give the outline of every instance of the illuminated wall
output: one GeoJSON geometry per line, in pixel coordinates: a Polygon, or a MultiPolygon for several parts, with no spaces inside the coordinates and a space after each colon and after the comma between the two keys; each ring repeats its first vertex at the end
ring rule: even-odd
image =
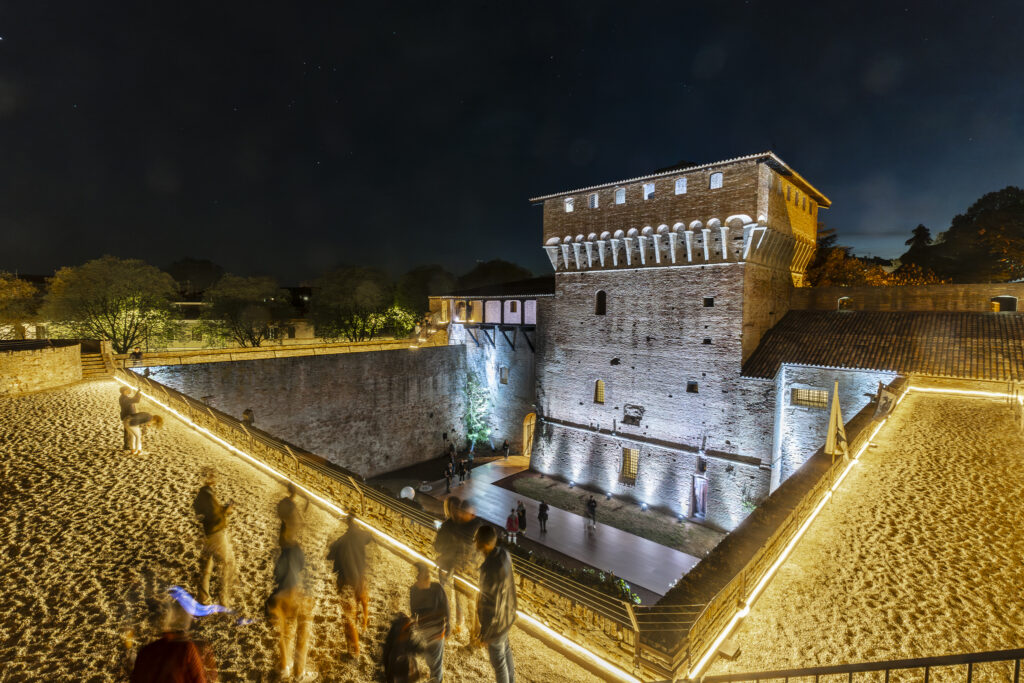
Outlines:
{"type": "Polygon", "coordinates": [[[239,418],[247,406],[254,410],[257,427],[365,476],[373,476],[439,456],[444,450],[443,432],[463,434],[464,394],[462,390],[466,369],[466,353],[462,346],[443,346],[417,349],[157,367],[149,368],[153,379],[198,399],[207,397],[210,405],[239,418]]]}

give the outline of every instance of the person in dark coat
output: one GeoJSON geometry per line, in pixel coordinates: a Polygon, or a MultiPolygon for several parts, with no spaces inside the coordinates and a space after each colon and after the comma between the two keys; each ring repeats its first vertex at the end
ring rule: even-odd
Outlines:
{"type": "Polygon", "coordinates": [[[526,535],[527,521],[527,512],[524,504],[522,500],[518,500],[517,503],[516,513],[518,518],[518,532],[524,536],[526,535]]]}
{"type": "Polygon", "coordinates": [[[160,638],[142,647],[137,654],[130,677],[130,683],[204,683],[217,680],[216,672],[211,651],[188,638],[187,631],[191,619],[177,603],[173,603],[167,619],[167,624],[160,638]]]}
{"type": "Polygon", "coordinates": [[[453,476],[453,472],[452,467],[450,463],[446,463],[444,470],[444,476],[446,483],[446,493],[450,493],[453,476]]]}
{"type": "MultiPolygon", "coordinates": [[[[120,412],[120,419],[123,423],[125,419],[138,412],[138,404],[141,399],[141,387],[136,390],[134,397],[131,393],[131,388],[127,386],[122,386],[120,390],[119,402],[120,412]]],[[[124,441],[123,450],[132,450],[131,441],[131,437],[126,426],[124,429],[124,441]]]]}
{"type": "Polygon", "coordinates": [[[277,513],[281,523],[279,535],[279,542],[282,547],[288,544],[297,542],[299,533],[304,525],[304,513],[308,511],[310,499],[299,496],[297,488],[294,483],[288,482],[286,486],[288,495],[277,504],[277,513]],[[300,500],[304,504],[300,506],[300,500]]]}
{"type": "Polygon", "coordinates": [[[343,603],[344,615],[344,627],[349,650],[353,656],[358,657],[360,650],[358,632],[354,623],[361,604],[362,612],[362,626],[365,630],[368,623],[368,592],[366,548],[372,540],[371,534],[359,525],[354,515],[348,514],[348,530],[330,546],[327,558],[332,561],[336,579],[336,586],[343,603]]]}
{"type": "Polygon", "coordinates": [[[546,502],[542,501],[539,507],[538,516],[539,526],[542,533],[546,533],[546,526],[548,518],[549,507],[546,502]]]}
{"type": "Polygon", "coordinates": [[[466,479],[467,471],[467,464],[465,459],[460,459],[458,465],[458,471],[459,481],[460,485],[464,483],[466,479]]]}
{"type": "Polygon", "coordinates": [[[504,455],[504,459],[508,460],[510,448],[511,447],[507,439],[503,441],[502,448],[504,455]]]}
{"type": "Polygon", "coordinates": [[[382,649],[385,683],[413,683],[420,680],[418,667],[416,661],[416,649],[413,639],[414,620],[400,611],[393,618],[382,649]]]}
{"type": "Polygon", "coordinates": [[[437,582],[431,582],[430,567],[424,562],[415,563],[416,579],[410,590],[410,610],[412,615],[414,639],[427,663],[433,683],[442,683],[445,639],[449,636],[450,613],[448,600],[444,588],[437,582]]]}
{"type": "Polygon", "coordinates": [[[590,495],[586,504],[587,516],[591,523],[592,528],[596,527],[597,500],[592,495],[590,495]]]}
{"type": "Polygon", "coordinates": [[[513,658],[508,635],[516,619],[517,607],[517,598],[511,560],[507,550],[497,546],[497,533],[491,525],[484,525],[477,530],[475,536],[476,549],[485,557],[479,571],[479,594],[477,604],[477,614],[479,630],[473,640],[474,645],[487,648],[491,664],[495,674],[496,683],[514,683],[515,678],[513,658]]]}

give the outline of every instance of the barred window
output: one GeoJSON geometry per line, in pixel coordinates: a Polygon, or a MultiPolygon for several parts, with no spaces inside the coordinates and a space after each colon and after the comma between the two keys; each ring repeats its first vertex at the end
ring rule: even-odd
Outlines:
{"type": "Polygon", "coordinates": [[[638,472],[639,449],[623,448],[623,451],[619,482],[628,485],[635,485],[638,472]]]}
{"type": "Polygon", "coordinates": [[[791,405],[798,405],[824,409],[828,408],[829,394],[827,390],[817,389],[802,389],[794,388],[791,392],[791,405]]]}
{"type": "Polygon", "coordinates": [[[598,194],[596,193],[589,194],[588,203],[589,208],[594,209],[598,208],[598,194]]]}
{"type": "Polygon", "coordinates": [[[594,402],[600,404],[604,404],[605,400],[605,384],[602,379],[595,382],[594,398],[594,402]]]}

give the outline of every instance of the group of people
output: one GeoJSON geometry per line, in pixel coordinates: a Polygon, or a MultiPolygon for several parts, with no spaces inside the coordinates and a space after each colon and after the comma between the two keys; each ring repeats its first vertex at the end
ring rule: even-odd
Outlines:
{"type": "Polygon", "coordinates": [[[133,395],[130,387],[123,386],[120,391],[119,403],[120,407],[120,417],[124,431],[124,441],[123,450],[128,451],[133,455],[143,455],[143,428],[161,429],[163,425],[163,416],[138,411],[138,404],[141,399],[141,387],[133,395]]]}

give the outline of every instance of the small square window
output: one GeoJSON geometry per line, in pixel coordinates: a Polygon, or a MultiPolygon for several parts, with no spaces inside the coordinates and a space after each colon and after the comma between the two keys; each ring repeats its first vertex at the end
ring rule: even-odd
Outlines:
{"type": "Polygon", "coordinates": [[[688,381],[686,387],[686,393],[698,393],[698,383],[695,381],[688,381]]]}
{"type": "Polygon", "coordinates": [[[500,379],[500,383],[507,385],[509,380],[509,367],[500,367],[499,372],[500,379]]]}
{"type": "Polygon", "coordinates": [[[591,193],[588,198],[588,204],[589,208],[594,209],[598,208],[599,204],[598,195],[597,193],[591,193]]]}
{"type": "Polygon", "coordinates": [[[652,181],[652,183],[643,183],[643,197],[645,201],[655,194],[655,185],[652,181]]]}
{"type": "Polygon", "coordinates": [[[712,297],[705,297],[703,300],[703,306],[706,307],[713,307],[714,305],[714,298],[712,297]]]}
{"type": "Polygon", "coordinates": [[[712,173],[710,177],[710,189],[718,189],[722,188],[723,184],[723,175],[720,171],[719,173],[712,173]]]}
{"type": "Polygon", "coordinates": [[[686,194],[687,190],[687,181],[685,177],[676,179],[675,184],[675,195],[686,194]]]}
{"type": "Polygon", "coordinates": [[[570,197],[564,199],[564,206],[566,212],[574,212],[574,198],[570,197]]]}
{"type": "Polygon", "coordinates": [[[703,344],[706,345],[711,345],[712,343],[712,339],[710,338],[704,338],[703,340],[703,344]]]}
{"type": "Polygon", "coordinates": [[[617,188],[614,193],[615,204],[625,204],[625,188],[617,188]]]}

